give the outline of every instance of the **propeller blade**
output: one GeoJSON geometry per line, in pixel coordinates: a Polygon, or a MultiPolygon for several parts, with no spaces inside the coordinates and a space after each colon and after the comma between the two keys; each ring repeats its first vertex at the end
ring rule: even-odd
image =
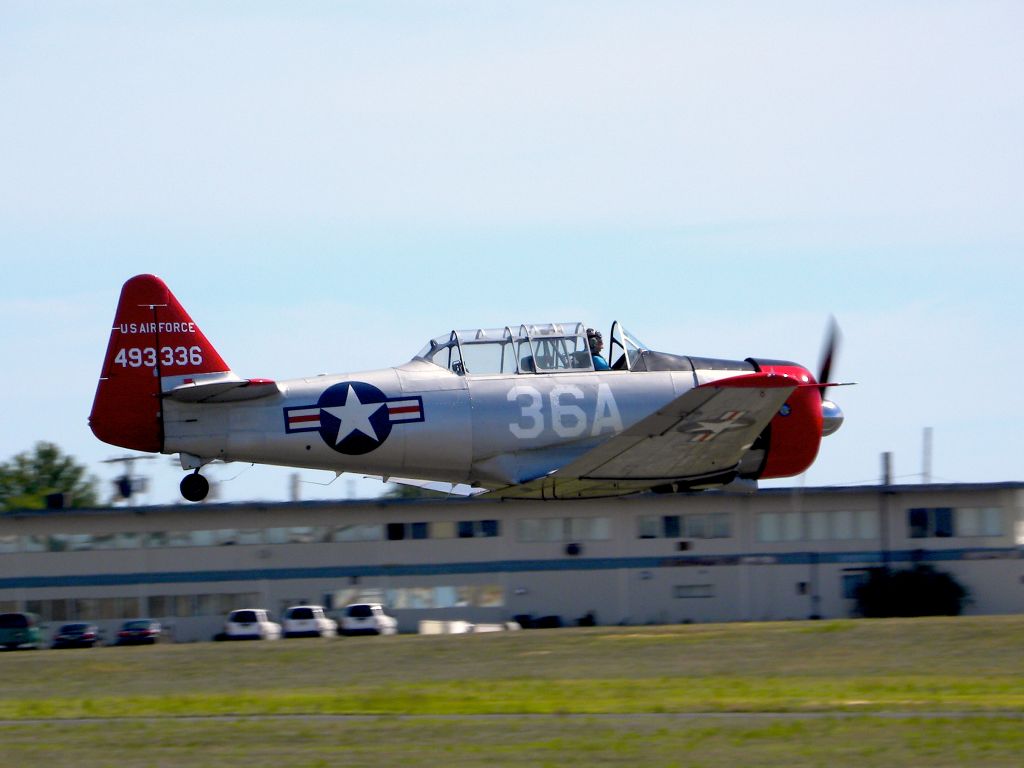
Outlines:
{"type": "MultiPolygon", "coordinates": [[[[822,351],[817,380],[819,384],[823,384],[830,383],[829,379],[841,338],[841,333],[837,322],[834,316],[831,315],[825,341],[822,351]]],[[[825,387],[820,387],[820,392],[823,399],[825,395],[825,387]]]]}

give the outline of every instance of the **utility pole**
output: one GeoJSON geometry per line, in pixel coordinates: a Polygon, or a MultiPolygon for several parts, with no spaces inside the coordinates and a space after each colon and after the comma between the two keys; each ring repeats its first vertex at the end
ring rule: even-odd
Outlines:
{"type": "Polygon", "coordinates": [[[922,484],[931,484],[932,466],[932,445],[933,431],[932,427],[926,427],[923,431],[922,482],[922,484]]]}
{"type": "Polygon", "coordinates": [[[892,474],[892,452],[883,452],[882,457],[882,474],[879,501],[879,518],[880,542],[882,562],[882,567],[887,571],[890,563],[889,518],[889,502],[891,494],[892,474]]]}

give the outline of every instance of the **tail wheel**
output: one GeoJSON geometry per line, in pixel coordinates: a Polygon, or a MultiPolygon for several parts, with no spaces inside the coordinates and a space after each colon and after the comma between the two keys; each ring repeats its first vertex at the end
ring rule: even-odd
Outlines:
{"type": "Polygon", "coordinates": [[[198,502],[204,500],[207,496],[209,492],[209,481],[203,476],[197,471],[184,477],[180,484],[180,490],[183,497],[188,500],[194,502],[198,502]]]}

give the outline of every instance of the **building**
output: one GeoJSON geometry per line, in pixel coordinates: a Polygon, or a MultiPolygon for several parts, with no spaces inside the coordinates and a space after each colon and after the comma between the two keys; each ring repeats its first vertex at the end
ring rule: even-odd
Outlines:
{"type": "Polygon", "coordinates": [[[847,617],[854,611],[853,591],[872,567],[923,562],[950,573],[971,591],[967,614],[1024,613],[1024,483],[1015,483],[770,489],[751,494],[716,492],[560,502],[457,500],[374,500],[337,502],[259,503],[12,512],[0,516],[0,610],[31,610],[51,621],[95,619],[112,631],[121,619],[142,616],[160,619],[178,641],[208,640],[220,630],[225,613],[239,607],[265,607],[278,616],[287,605],[314,602],[335,610],[352,601],[383,601],[405,631],[414,631],[420,619],[458,619],[491,623],[527,616],[553,623],[635,624],[847,617]]]}

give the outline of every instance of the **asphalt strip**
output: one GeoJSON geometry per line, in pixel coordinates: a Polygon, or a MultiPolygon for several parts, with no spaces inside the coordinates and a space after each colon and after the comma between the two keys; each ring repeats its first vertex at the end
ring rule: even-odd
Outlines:
{"type": "Polygon", "coordinates": [[[855,711],[843,710],[810,712],[698,712],[674,713],[564,713],[452,714],[252,714],[196,716],[166,716],[0,719],[0,727],[37,724],[109,724],[113,723],[279,721],[370,722],[379,721],[493,721],[534,720],[620,721],[639,720],[693,721],[701,720],[743,721],[810,720],[866,718],[898,720],[921,719],[1024,719],[1024,711],[1012,710],[903,712],[899,711],[855,711]]]}

